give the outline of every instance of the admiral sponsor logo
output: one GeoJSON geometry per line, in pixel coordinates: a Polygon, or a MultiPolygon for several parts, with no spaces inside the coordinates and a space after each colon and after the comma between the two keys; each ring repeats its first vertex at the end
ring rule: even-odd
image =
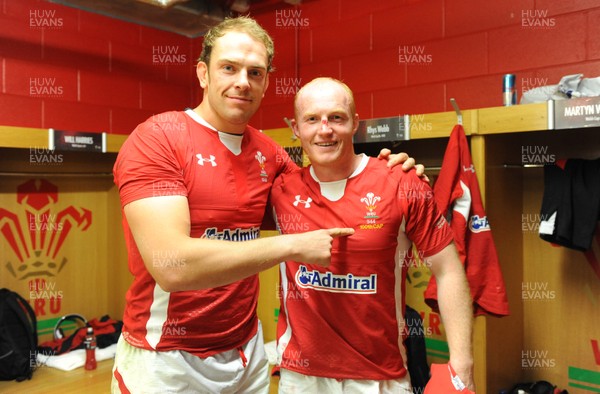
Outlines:
{"type": "Polygon", "coordinates": [[[377,293],[377,274],[372,274],[368,276],[355,276],[351,273],[341,275],[332,273],[328,271],[323,273],[316,270],[308,271],[307,266],[301,265],[295,277],[296,283],[303,288],[310,288],[315,290],[339,293],[368,294],[373,294],[377,293]]]}
{"type": "Polygon", "coordinates": [[[213,239],[231,241],[246,241],[255,239],[259,238],[260,229],[257,227],[253,227],[249,229],[243,229],[239,228],[233,229],[224,229],[223,231],[219,231],[215,226],[211,228],[207,228],[201,238],[213,239]]]}
{"type": "Polygon", "coordinates": [[[490,231],[490,228],[488,220],[486,216],[480,218],[478,215],[473,215],[470,219],[469,224],[469,228],[472,232],[477,233],[485,231],[490,231]]]}

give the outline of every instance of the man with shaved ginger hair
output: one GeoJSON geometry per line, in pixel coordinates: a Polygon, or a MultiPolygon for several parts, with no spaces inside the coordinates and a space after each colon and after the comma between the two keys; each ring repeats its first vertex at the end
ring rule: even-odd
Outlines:
{"type": "Polygon", "coordinates": [[[467,393],[474,390],[472,344],[472,303],[464,269],[458,257],[449,225],[438,210],[430,186],[413,171],[404,172],[396,168],[389,168],[382,162],[354,152],[353,137],[359,126],[352,91],[342,82],[329,78],[317,78],[300,89],[295,97],[295,116],[292,127],[311,163],[300,171],[282,175],[276,179],[272,189],[274,215],[281,233],[292,234],[332,227],[354,229],[354,234],[333,240],[331,264],[327,266],[291,259],[280,265],[281,311],[278,318],[278,354],[281,373],[279,393],[412,393],[403,341],[406,335],[404,315],[405,280],[413,245],[437,279],[439,304],[450,350],[450,362],[441,368],[437,366],[425,392],[449,394],[445,387],[455,387],[457,392],[467,393]]]}

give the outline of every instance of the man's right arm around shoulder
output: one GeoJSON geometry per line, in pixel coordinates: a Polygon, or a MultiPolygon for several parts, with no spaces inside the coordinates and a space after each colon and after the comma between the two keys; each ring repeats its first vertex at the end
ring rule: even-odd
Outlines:
{"type": "Polygon", "coordinates": [[[247,277],[269,268],[283,261],[290,260],[326,266],[330,264],[332,243],[335,237],[351,235],[355,231],[350,228],[338,228],[314,231],[298,234],[283,235],[240,242],[195,238],[190,237],[191,224],[187,197],[181,196],[162,196],[146,198],[134,201],[124,206],[124,212],[128,225],[147,269],[161,288],[168,292],[205,289],[225,285],[247,277]],[[154,256],[175,256],[179,264],[175,267],[170,264],[156,264],[154,256]]]}

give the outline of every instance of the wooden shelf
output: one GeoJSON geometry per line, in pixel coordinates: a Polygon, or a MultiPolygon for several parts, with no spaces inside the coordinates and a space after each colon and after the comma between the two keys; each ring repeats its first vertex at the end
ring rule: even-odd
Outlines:
{"type": "Polygon", "coordinates": [[[486,108],[478,110],[478,126],[476,134],[492,134],[548,130],[548,103],[541,103],[518,105],[507,107],[498,107],[486,108]]]}
{"type": "MultiPolygon", "coordinates": [[[[463,126],[467,135],[480,135],[535,131],[548,131],[548,103],[541,103],[517,105],[506,107],[494,107],[461,111],[463,120],[463,126]]],[[[410,126],[409,140],[439,138],[448,138],[451,131],[458,121],[456,112],[452,111],[423,114],[409,114],[410,126]]],[[[292,132],[289,128],[268,129],[263,131],[283,147],[301,146],[300,141],[292,139],[292,132]]]]}
{"type": "MultiPolygon", "coordinates": [[[[414,115],[409,115],[410,123],[409,127],[410,131],[410,140],[417,139],[442,138],[449,137],[451,131],[458,121],[456,112],[444,112],[414,115]]],[[[477,110],[461,111],[463,119],[463,125],[466,135],[473,134],[477,129],[477,110]]]]}
{"type": "Polygon", "coordinates": [[[15,148],[23,148],[27,149],[32,148],[48,148],[48,129],[42,129],[18,127],[6,126],[0,126],[0,147],[15,148]]]}
{"type": "MultiPolygon", "coordinates": [[[[538,103],[503,107],[494,107],[462,111],[464,129],[467,135],[492,134],[548,130],[548,118],[547,103],[538,103]]],[[[410,139],[447,138],[457,121],[457,114],[453,111],[410,115],[410,139]]],[[[48,129],[7,126],[0,126],[0,148],[48,148],[48,129]]],[[[292,131],[288,127],[264,130],[262,131],[284,147],[301,147],[300,141],[294,138],[292,131]]],[[[107,152],[118,152],[128,135],[107,134],[107,152]]]]}
{"type": "Polygon", "coordinates": [[[109,134],[107,136],[107,152],[118,152],[125,141],[129,135],[109,134]]]}
{"type": "MultiPolygon", "coordinates": [[[[7,126],[0,126],[0,148],[14,148],[29,149],[33,148],[48,149],[49,145],[48,129],[7,126]]],[[[107,153],[117,153],[128,136],[128,135],[111,134],[107,134],[107,153]]]]}

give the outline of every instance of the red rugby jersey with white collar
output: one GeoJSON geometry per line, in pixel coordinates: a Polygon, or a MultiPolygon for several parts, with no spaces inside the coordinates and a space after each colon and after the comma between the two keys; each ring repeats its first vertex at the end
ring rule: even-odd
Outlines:
{"type": "Polygon", "coordinates": [[[272,202],[279,230],[285,234],[335,227],[352,227],[356,231],[353,235],[334,239],[331,264],[326,268],[306,262],[288,261],[280,266],[281,311],[279,315],[277,331],[279,366],[306,375],[343,379],[364,379],[379,380],[399,378],[406,374],[404,339],[405,278],[409,265],[414,262],[411,251],[414,242],[422,258],[436,254],[452,241],[451,231],[445,219],[438,211],[429,185],[415,175],[414,170],[406,173],[399,168],[388,169],[385,162],[363,156],[362,163],[350,178],[335,182],[319,182],[309,168],[281,176],[276,180],[272,190],[272,202]]]}
{"type": "MultiPolygon", "coordinates": [[[[277,175],[297,169],[285,151],[266,135],[248,126],[242,136],[221,133],[211,128],[192,111],[167,112],[153,116],[138,126],[128,138],[119,152],[114,168],[115,182],[119,189],[122,206],[142,198],[176,195],[187,196],[191,221],[191,237],[243,241],[257,238],[271,187],[277,175]]],[[[256,308],[258,295],[258,275],[216,288],[196,291],[166,292],[159,287],[146,268],[123,214],[123,220],[129,256],[129,268],[135,279],[127,293],[124,317],[123,336],[131,345],[146,349],[165,350],[182,350],[204,357],[240,346],[256,334],[257,326],[256,308]]],[[[179,259],[176,250],[154,255],[151,264],[162,264],[176,269],[187,263],[179,259]]]]}

